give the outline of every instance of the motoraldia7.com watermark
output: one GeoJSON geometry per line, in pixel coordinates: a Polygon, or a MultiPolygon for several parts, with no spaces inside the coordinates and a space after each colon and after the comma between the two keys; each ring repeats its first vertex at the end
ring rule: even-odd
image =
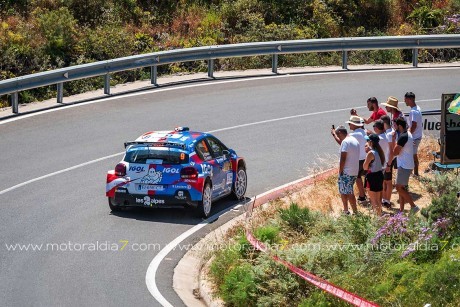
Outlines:
{"type": "MultiPolygon", "coordinates": [[[[70,241],[57,243],[56,242],[44,243],[5,243],[4,248],[9,252],[15,252],[19,253],[30,252],[117,252],[157,252],[163,249],[165,245],[159,243],[145,242],[138,242],[122,239],[117,241],[74,242],[70,241]]],[[[346,243],[328,244],[314,243],[316,244],[301,244],[303,243],[290,244],[286,241],[276,244],[265,244],[267,248],[273,252],[287,250],[285,249],[306,251],[310,250],[319,251],[348,251],[371,250],[389,253],[406,250],[409,246],[408,244],[350,244],[346,243]]],[[[173,250],[186,251],[192,250],[197,251],[210,252],[224,249],[247,250],[252,248],[246,244],[240,244],[232,242],[217,242],[206,244],[178,244],[173,250]]],[[[460,244],[453,244],[446,241],[439,244],[433,244],[423,243],[410,246],[417,250],[441,251],[445,248],[455,248],[460,247],[460,244]]]]}

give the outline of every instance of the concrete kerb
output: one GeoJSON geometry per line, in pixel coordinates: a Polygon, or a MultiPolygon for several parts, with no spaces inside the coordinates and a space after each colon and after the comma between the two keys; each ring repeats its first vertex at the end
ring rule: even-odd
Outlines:
{"type": "MultiPolygon", "coordinates": [[[[224,243],[223,239],[227,231],[239,223],[245,222],[246,214],[242,214],[211,232],[198,242],[193,248],[189,250],[179,262],[174,270],[173,281],[173,288],[186,306],[202,306],[217,307],[224,306],[223,301],[213,296],[212,286],[211,282],[207,279],[206,274],[209,270],[212,259],[209,252],[205,252],[207,247],[224,243]]],[[[325,171],[319,174],[308,176],[273,189],[263,193],[255,197],[258,206],[282,197],[288,193],[296,191],[317,181],[327,178],[338,171],[334,168],[325,171]]],[[[254,202],[253,198],[250,202],[254,202]]]]}

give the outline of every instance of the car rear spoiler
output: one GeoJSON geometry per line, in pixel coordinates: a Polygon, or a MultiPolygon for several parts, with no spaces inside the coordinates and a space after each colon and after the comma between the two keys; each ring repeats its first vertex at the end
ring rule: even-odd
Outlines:
{"type": "Polygon", "coordinates": [[[125,148],[126,148],[131,145],[141,145],[155,147],[174,147],[178,148],[183,149],[185,150],[187,146],[185,144],[170,142],[138,142],[135,141],[131,142],[125,142],[124,144],[125,148]]]}

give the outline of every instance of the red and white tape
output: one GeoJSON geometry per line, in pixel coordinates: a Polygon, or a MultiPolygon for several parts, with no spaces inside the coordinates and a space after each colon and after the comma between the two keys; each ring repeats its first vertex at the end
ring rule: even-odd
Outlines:
{"type": "MultiPolygon", "coordinates": [[[[343,289],[309,272],[305,271],[282,259],[275,255],[271,255],[272,259],[276,262],[281,264],[300,277],[308,282],[325,291],[355,306],[368,307],[378,307],[378,305],[359,296],[343,289]]],[[[251,204],[249,206],[246,218],[251,219],[253,209],[261,205],[284,195],[288,192],[293,191],[299,188],[313,183],[317,180],[326,178],[333,174],[337,170],[329,170],[318,176],[308,178],[297,181],[291,184],[280,187],[274,190],[261,195],[251,204]]],[[[266,246],[262,242],[258,241],[249,229],[246,229],[246,237],[251,245],[261,252],[270,253],[266,246]]]]}

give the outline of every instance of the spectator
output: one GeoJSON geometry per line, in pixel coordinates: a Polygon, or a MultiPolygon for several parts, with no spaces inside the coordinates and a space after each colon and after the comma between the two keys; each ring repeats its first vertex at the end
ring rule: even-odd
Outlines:
{"type": "Polygon", "coordinates": [[[349,120],[345,123],[348,123],[350,128],[353,131],[349,135],[357,139],[360,148],[359,157],[359,170],[358,177],[356,181],[359,193],[358,201],[362,202],[366,200],[366,197],[363,183],[362,176],[364,176],[364,171],[363,166],[366,155],[365,147],[366,143],[365,136],[367,135],[364,129],[362,128],[364,125],[361,118],[357,116],[351,116],[349,120]]]}
{"type": "MultiPolygon", "coordinates": [[[[378,106],[378,101],[376,97],[369,97],[367,101],[367,106],[368,110],[373,112],[371,115],[368,119],[364,119],[364,124],[369,124],[381,118],[381,116],[387,115],[386,114],[386,113],[382,108],[378,106]]],[[[358,116],[357,111],[354,109],[350,110],[351,115],[358,116]]]]}
{"type": "Polygon", "coordinates": [[[385,162],[385,156],[383,151],[379,143],[381,138],[376,134],[370,134],[372,135],[366,136],[368,152],[363,166],[365,171],[367,172],[366,177],[366,186],[369,190],[369,197],[373,208],[377,215],[380,216],[382,215],[382,207],[381,202],[383,187],[384,176],[382,170],[383,166],[385,162]]]}
{"type": "Polygon", "coordinates": [[[392,176],[393,172],[392,172],[395,165],[395,161],[393,153],[393,149],[395,145],[396,135],[395,131],[392,127],[390,117],[387,115],[381,117],[381,119],[384,124],[385,134],[387,139],[388,145],[388,156],[386,156],[386,161],[384,171],[384,187],[382,195],[382,205],[387,208],[391,208],[391,196],[393,187],[392,176]]]}
{"type": "Polygon", "coordinates": [[[388,97],[388,98],[386,103],[381,103],[386,107],[386,111],[390,114],[390,118],[392,122],[392,126],[395,131],[397,131],[397,130],[395,122],[397,118],[404,118],[403,114],[398,107],[398,99],[392,96],[388,97]]]}
{"type": "Polygon", "coordinates": [[[360,150],[358,141],[354,138],[348,135],[347,129],[343,126],[340,126],[335,129],[331,129],[331,133],[334,138],[338,138],[340,141],[340,157],[339,164],[338,187],[343,205],[344,214],[350,214],[348,206],[349,202],[355,215],[357,212],[356,199],[354,194],[353,187],[359,171],[358,159],[360,150]]]}
{"type": "Polygon", "coordinates": [[[414,175],[419,177],[419,170],[418,149],[419,145],[423,136],[422,116],[421,109],[415,102],[415,94],[412,92],[406,92],[404,100],[406,105],[410,107],[411,109],[409,114],[409,118],[408,122],[409,130],[413,137],[414,147],[414,175]]]}
{"type": "Polygon", "coordinates": [[[399,136],[396,144],[393,150],[394,156],[397,156],[397,163],[398,167],[396,179],[396,186],[399,196],[400,211],[404,211],[404,206],[407,201],[410,204],[412,212],[416,213],[419,209],[414,203],[413,199],[405,187],[409,184],[409,177],[414,167],[413,148],[413,139],[411,133],[407,129],[407,124],[404,118],[398,118],[396,121],[397,128],[399,132],[399,136]]]}

